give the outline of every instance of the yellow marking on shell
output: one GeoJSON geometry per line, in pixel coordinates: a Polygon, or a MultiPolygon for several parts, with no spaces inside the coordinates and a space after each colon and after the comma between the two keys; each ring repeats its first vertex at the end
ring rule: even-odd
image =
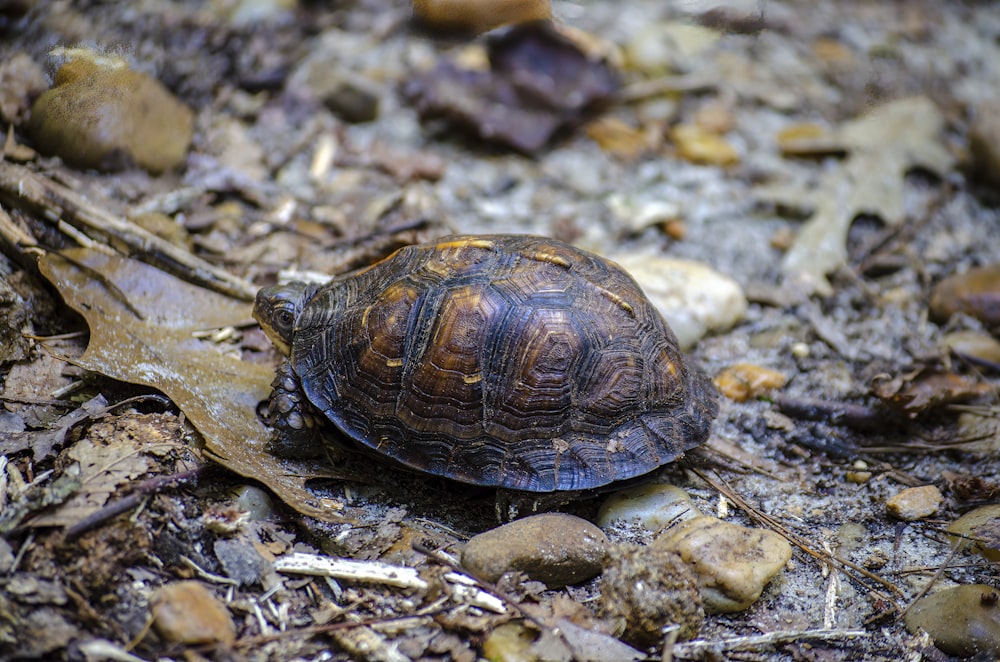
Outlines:
{"type": "Polygon", "coordinates": [[[387,359],[385,363],[387,367],[393,368],[402,366],[403,362],[403,358],[395,358],[391,359],[387,359]]]}
{"type": "Polygon", "coordinates": [[[463,375],[463,382],[467,384],[474,384],[482,381],[483,377],[482,373],[475,373],[471,375],[463,375]]]}
{"type": "Polygon", "coordinates": [[[620,296],[609,290],[602,288],[600,288],[601,293],[607,298],[622,309],[631,316],[635,318],[635,312],[632,306],[620,296]]]}
{"type": "Polygon", "coordinates": [[[495,241],[484,239],[475,239],[465,238],[456,240],[437,243],[435,249],[440,250],[459,249],[469,247],[480,248],[490,250],[495,249],[495,241]]]}
{"type": "Polygon", "coordinates": [[[536,260],[550,263],[565,269],[568,269],[572,266],[570,262],[560,255],[554,253],[544,252],[537,252],[532,257],[536,260]]]}

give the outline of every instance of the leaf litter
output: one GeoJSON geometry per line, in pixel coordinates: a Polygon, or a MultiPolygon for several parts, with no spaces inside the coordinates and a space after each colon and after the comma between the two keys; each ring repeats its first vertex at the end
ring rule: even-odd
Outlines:
{"type": "MultiPolygon", "coordinates": [[[[272,29],[265,20],[255,25],[253,34],[241,35],[219,53],[205,54],[199,46],[194,60],[171,52],[162,59],[171,87],[206,102],[202,111],[208,120],[216,113],[237,115],[245,125],[247,140],[259,142],[267,156],[261,175],[268,176],[268,188],[255,196],[247,189],[202,187],[197,195],[169,211],[195,235],[195,251],[206,251],[234,271],[246,270],[244,276],[264,283],[279,269],[302,259],[285,239],[293,235],[319,247],[364,232],[354,226],[355,218],[372,197],[406,201],[433,200],[433,204],[416,208],[461,231],[506,229],[559,234],[603,251],[609,248],[608,237],[618,237],[627,247],[642,244],[723,266],[744,283],[760,277],[769,288],[776,284],[781,250],[776,240],[767,252],[769,232],[797,227],[792,221],[766,214],[749,219],[749,190],[772,173],[805,173],[824,186],[811,192],[804,185],[789,205],[817,216],[829,180],[854,187],[841,171],[865,150],[849,145],[838,129],[829,130],[827,143],[798,148],[802,157],[826,159],[818,172],[813,163],[796,157],[795,149],[785,149],[783,160],[762,160],[754,137],[773,135],[768,129],[815,119],[814,110],[834,124],[857,114],[857,107],[879,107],[884,99],[933,87],[933,83],[905,86],[921,73],[919,52],[939,53],[941,44],[953,40],[956,25],[975,42],[991,29],[987,20],[973,26],[968,20],[975,7],[907,5],[900,23],[894,8],[821,3],[800,7],[793,3],[754,5],[744,19],[728,18],[721,23],[707,12],[688,16],[683,20],[740,27],[737,34],[724,33],[701,57],[686,63],[686,80],[646,87],[643,98],[662,103],[668,111],[653,122],[625,107],[614,108],[615,117],[623,118],[625,127],[639,127],[623,141],[607,145],[620,161],[608,163],[594,145],[571,130],[559,131],[567,140],[548,143],[530,159],[512,158],[509,154],[476,152],[414,127],[411,115],[385,103],[381,117],[369,126],[354,125],[334,133],[352,153],[366,154],[366,145],[385,140],[395,154],[415,154],[415,148],[441,158],[441,175],[423,183],[388,179],[364,159],[335,159],[317,183],[296,179],[296,172],[305,172],[302,142],[285,131],[308,112],[273,91],[281,86],[280,69],[292,65],[300,55],[265,40],[268,48],[258,52],[253,44],[272,29]],[[691,107],[714,95],[730,94],[736,127],[725,136],[739,150],[740,162],[720,178],[719,169],[683,163],[658,142],[671,126],[692,124],[691,107]],[[894,74],[878,81],[863,75],[858,79],[879,88],[875,94],[830,84],[809,58],[808,49],[793,48],[843,22],[845,30],[837,35],[845,49],[861,55],[872,54],[873,62],[854,56],[880,76],[878,58],[892,62],[894,74]],[[671,204],[687,229],[687,234],[667,236],[657,224],[627,234],[609,213],[604,195],[617,191],[671,204]],[[252,208],[231,217],[230,226],[213,220],[223,205],[239,208],[243,202],[265,209],[272,194],[277,195],[291,185],[298,202],[288,213],[265,216],[252,208]],[[286,249],[279,255],[253,245],[242,255],[226,250],[245,231],[258,239],[264,230],[269,247],[286,249]],[[221,98],[211,91],[220,87],[216,72],[200,65],[217,62],[219,56],[230,56],[234,75],[221,98]],[[856,30],[862,8],[866,17],[881,17],[889,27],[866,26],[865,30],[856,30]],[[777,58],[781,48],[798,56],[793,62],[777,58]],[[351,176],[366,181],[366,188],[351,186],[351,176]],[[189,76],[182,69],[193,62],[198,75],[189,76]],[[281,113],[293,110],[294,119],[285,123],[281,113]],[[892,48],[898,59],[881,55],[892,48]],[[920,27],[921,21],[930,21],[928,32],[920,27]],[[830,12],[849,21],[831,20],[830,12]],[[191,221],[191,214],[201,214],[201,220],[191,221]],[[335,215],[335,227],[325,224],[335,215]],[[275,78],[267,87],[267,75],[275,78]],[[253,263],[248,257],[265,259],[253,263]]],[[[784,305],[779,297],[756,297],[745,322],[733,331],[702,340],[697,349],[699,361],[714,371],[738,358],[781,370],[792,378],[780,397],[797,405],[807,404],[803,396],[822,396],[821,405],[835,405],[835,413],[850,405],[864,411],[864,423],[880,422],[882,411],[860,404],[871,402],[868,388],[874,374],[907,374],[908,368],[936,339],[937,327],[926,325],[919,310],[927,281],[997,257],[990,245],[992,216],[966,188],[959,186],[946,215],[934,214],[923,229],[907,235],[908,244],[896,247],[921,257],[898,263],[897,270],[873,274],[862,270],[861,280],[836,279],[830,296],[815,301],[819,315],[804,315],[802,309],[784,305]],[[978,226],[967,217],[979,214],[978,226]],[[823,325],[808,320],[822,316],[823,325]]],[[[899,431],[900,441],[890,462],[875,462],[868,456],[869,483],[856,484],[843,481],[844,464],[858,457],[858,445],[845,444],[869,435],[880,436],[871,425],[846,432],[839,422],[845,418],[837,412],[822,421],[808,422],[775,411],[767,400],[728,404],[715,448],[733,448],[753,459],[767,458],[769,474],[730,472],[727,477],[746,498],[760,501],[762,510],[797,532],[806,544],[817,545],[821,541],[899,586],[905,596],[927,583],[926,573],[897,571],[913,566],[926,568],[942,558],[940,542],[932,539],[936,521],[921,522],[894,528],[872,504],[880,503],[896,483],[942,482],[941,467],[961,469],[964,476],[987,476],[989,485],[995,485],[994,446],[977,455],[950,453],[925,454],[909,435],[919,428],[909,426],[899,431]],[[864,535],[851,537],[854,529],[864,530],[864,535]],[[835,446],[849,449],[838,456],[835,446]]],[[[240,618],[240,650],[255,658],[288,659],[301,651],[343,659],[347,652],[403,660],[407,654],[473,659],[479,643],[488,633],[497,631],[497,622],[460,606],[454,609],[435,595],[404,595],[386,589],[292,580],[281,590],[263,580],[259,589],[229,591],[228,609],[240,618]],[[319,623],[327,623],[336,651],[322,637],[319,623]]],[[[225,579],[212,573],[230,574],[219,545],[206,553],[205,502],[229,499],[203,485],[176,494],[153,496],[132,521],[108,522],[92,535],[81,537],[79,550],[56,549],[68,563],[57,571],[84,590],[73,621],[89,624],[78,631],[67,622],[65,607],[29,605],[24,595],[0,595],[5,613],[30,613],[37,627],[29,632],[45,633],[46,624],[57,648],[69,641],[74,633],[89,636],[95,634],[124,644],[136,633],[131,624],[142,622],[149,588],[170,577],[198,574],[206,583],[225,579]],[[120,573],[126,567],[127,579],[109,579],[100,568],[120,573]],[[92,604],[101,606],[100,617],[94,615],[92,604]],[[119,555],[124,547],[133,555],[119,555]],[[188,558],[180,562],[178,550],[188,558]]],[[[799,554],[781,582],[747,613],[706,624],[702,640],[672,647],[675,657],[696,657],[749,647],[752,655],[790,659],[804,655],[839,658],[855,655],[891,659],[923,653],[935,655],[926,637],[904,634],[899,623],[891,622],[876,597],[836,573],[826,574],[830,561],[804,559],[799,554]],[[886,619],[863,630],[853,630],[870,617],[886,619]]],[[[235,535],[235,540],[271,545],[276,553],[313,543],[354,558],[389,558],[412,565],[411,542],[427,538],[450,545],[467,536],[465,528],[489,525],[479,514],[451,519],[448,510],[466,506],[457,490],[440,492],[439,502],[425,508],[412,502],[401,484],[372,499],[373,492],[353,482],[342,487],[346,500],[372,507],[359,526],[325,527],[311,522],[295,535],[264,520],[254,520],[224,534],[211,529],[211,536],[235,535]],[[457,522],[456,530],[444,535],[443,528],[457,522]],[[385,501],[406,506],[384,509],[385,501]]],[[[401,80],[396,62],[408,60],[391,48],[412,39],[399,29],[400,13],[379,8],[378,19],[368,26],[364,7],[320,14],[321,19],[291,40],[302,39],[296,48],[312,48],[311,36],[333,21],[338,27],[381,37],[357,57],[383,58],[387,65],[365,69],[384,81],[401,80]],[[387,43],[391,56],[380,50],[387,43]]],[[[596,31],[626,43],[656,11],[673,15],[676,10],[640,1],[635,4],[587,3],[585,10],[569,3],[556,6],[596,31]]],[[[111,179],[66,170],[50,161],[36,161],[29,170],[44,169],[89,197],[98,190],[113,191],[114,197],[134,200],[143,186],[168,187],[177,183],[168,176],[154,183],[131,174],[111,179]]],[[[100,23],[114,5],[96,5],[88,10],[100,33],[124,43],[136,38],[161,55],[139,23],[124,22],[127,35],[114,32],[123,24],[100,23]]],[[[29,551],[17,568],[44,569],[55,536],[38,529],[20,544],[29,551]]],[[[835,246],[842,244],[849,262],[852,242],[869,232],[874,223],[839,218],[835,246]]],[[[13,484],[19,468],[37,489],[51,484],[52,474],[33,475],[34,466],[23,451],[7,466],[13,484]]],[[[191,154],[186,175],[189,182],[218,175],[204,153],[191,154]]],[[[118,302],[104,306],[107,311],[126,301],[125,311],[144,320],[154,319],[146,305],[130,301],[129,288],[116,285],[118,302]]],[[[949,564],[941,579],[956,582],[981,577],[991,568],[949,564]]],[[[940,407],[933,397],[926,401],[934,416],[919,416],[923,424],[929,417],[942,435],[952,434],[947,418],[954,405],[940,407]]],[[[724,511],[731,498],[692,482],[698,501],[724,511]]],[[[513,593],[518,600],[539,601],[549,608],[551,594],[520,588],[513,593]]],[[[174,655],[159,642],[145,640],[136,652],[151,655],[174,655]]],[[[913,187],[902,175],[913,159],[891,173],[892,184],[911,194],[913,187]]],[[[19,208],[15,183],[6,182],[0,194],[3,203],[19,208]]],[[[53,218],[76,222],[72,210],[37,205],[53,218]]],[[[231,28],[221,22],[212,26],[212,43],[222,43],[231,28]]],[[[568,591],[578,607],[593,596],[585,586],[568,591]]],[[[948,72],[969,62],[934,57],[935,65],[948,72]]],[[[948,516],[964,508],[956,492],[945,496],[948,516]]],[[[892,229],[891,205],[873,214],[892,229]]],[[[987,90],[994,89],[989,67],[976,84],[987,90]]],[[[223,355],[218,343],[195,338],[211,346],[205,351],[223,355]]],[[[139,342],[139,357],[160,340],[139,342]]],[[[93,227],[77,228],[78,241],[95,231],[93,227]]],[[[312,19],[316,8],[304,3],[298,8],[312,19]]],[[[960,316],[948,324],[961,329],[970,322],[960,316]]],[[[91,281],[92,289],[112,289],[109,282],[91,281]]],[[[330,119],[299,126],[330,128],[330,119]]],[[[116,375],[125,373],[114,365],[97,368],[116,375]]],[[[320,257],[307,268],[329,269],[320,257]]],[[[96,650],[95,639],[80,646],[82,651],[96,650]]],[[[0,636],[11,642],[10,631],[0,624],[0,636]]],[[[34,182],[26,179],[25,193],[34,195],[34,182]]],[[[195,406],[182,405],[182,410],[202,411],[195,396],[195,406]]],[[[53,412],[48,422],[60,421],[63,409],[53,412]]],[[[428,51],[426,42],[405,55],[428,51]]],[[[635,80],[635,72],[624,72],[638,84],[658,81],[635,80]]],[[[101,388],[114,388],[108,380],[97,380],[101,388]]],[[[202,651],[205,655],[225,656],[225,651],[202,651]]],[[[886,165],[877,158],[868,158],[873,167],[886,165]]],[[[195,351],[184,345],[179,354],[186,356],[195,351]]],[[[142,246],[133,242],[131,250],[140,255],[142,246]]],[[[188,333],[200,336],[210,328],[201,328],[188,333]]],[[[44,647],[36,646],[18,652],[39,652],[44,647]]],[[[258,385],[265,392],[270,373],[258,385]]],[[[433,577],[435,568],[424,569],[421,574],[433,577]]],[[[183,387],[172,398],[183,401],[183,387]]],[[[191,30],[201,30],[204,15],[191,30]]],[[[185,3],[176,3],[171,10],[183,10],[185,3]]],[[[337,59],[329,59],[330,68],[338,66],[337,59]]],[[[836,271],[819,273],[824,280],[836,271]]],[[[992,493],[984,486],[977,495],[992,493]]],[[[299,135],[316,135],[309,128],[299,135]]],[[[252,437],[251,446],[264,442],[252,437]]],[[[239,409],[251,410],[241,401],[239,409]]]]}

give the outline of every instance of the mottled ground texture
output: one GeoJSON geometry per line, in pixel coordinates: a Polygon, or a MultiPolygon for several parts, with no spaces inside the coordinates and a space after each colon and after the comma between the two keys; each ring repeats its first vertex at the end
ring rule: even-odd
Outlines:
{"type": "MultiPolygon", "coordinates": [[[[786,384],[739,401],[724,397],[710,443],[654,476],[683,487],[701,510],[746,526],[764,526],[743,507],[757,509],[793,540],[793,559],[750,608],[706,617],[695,639],[673,651],[684,659],[869,660],[948,659],[925,635],[908,632],[901,613],[928,587],[998,583],[996,561],[952,548],[943,530],[960,515],[999,498],[997,358],[974,348],[957,357],[943,343],[953,331],[997,332],[997,278],[987,287],[983,305],[945,319],[929,310],[935,286],[950,275],[1000,261],[1000,5],[992,2],[557,1],[552,10],[559,23],[590,35],[587,51],[620,75],[621,89],[608,97],[616,75],[563,59],[560,94],[510,93],[508,71],[559,58],[513,55],[488,72],[482,41],[430,34],[410,23],[410,7],[399,0],[267,2],[22,2],[0,2],[0,125],[8,137],[0,172],[3,237],[0,252],[0,657],[59,659],[163,658],[285,660],[502,658],[523,643],[545,659],[622,659],[600,614],[600,578],[556,591],[520,577],[501,579],[501,600],[461,596],[447,566],[413,547],[459,556],[465,540],[496,525],[494,493],[385,469],[363,456],[289,466],[265,457],[254,404],[265,397],[278,357],[250,316],[249,296],[287,270],[330,274],[362,266],[400,245],[450,233],[527,232],[548,235],[627,262],[672,257],[698,261],[737,282],[749,303],[740,321],[697,338],[688,354],[713,377],[738,362],[779,372],[786,384]],[[154,78],[193,111],[193,140],[180,166],[153,177],[133,164],[154,163],[116,151],[96,165],[126,169],[100,173],[53,158],[31,119],[31,104],[51,83],[50,49],[77,46],[114,56],[154,78]],[[418,579],[360,582],[279,574],[271,563],[294,550],[416,567],[418,579]],[[186,254],[242,279],[222,297],[203,288],[216,277],[201,269],[192,288],[146,276],[100,251],[57,251],[95,243],[171,268],[186,254]],[[892,517],[885,503],[907,487],[935,485],[943,497],[937,507],[894,501],[892,517]],[[84,528],[82,519],[126,498],[121,513],[84,528]],[[135,223],[172,243],[170,254],[128,229],[135,223]],[[451,110],[422,123],[415,106],[433,101],[451,110]],[[956,397],[978,405],[971,414],[946,403],[956,397]],[[530,614],[529,630],[503,624],[523,622],[512,602],[530,614]],[[547,122],[557,130],[547,142],[533,132],[547,122]],[[527,96],[527,110],[494,105],[527,96]],[[175,612],[197,614],[198,626],[176,621],[175,612]],[[343,521],[322,522],[301,513],[332,514],[343,521]],[[454,91],[465,80],[476,93],[454,91]]],[[[697,288],[678,296],[723,320],[737,303],[705,303],[697,288]]],[[[648,542],[650,533],[625,525],[606,531],[613,543],[648,542]]],[[[594,520],[602,496],[558,507],[594,520]]],[[[175,150],[157,135],[129,136],[153,150],[175,150]]],[[[654,265],[640,280],[649,291],[661,288],[654,265]]],[[[128,110],[111,124],[121,130],[135,119],[128,110]]]]}

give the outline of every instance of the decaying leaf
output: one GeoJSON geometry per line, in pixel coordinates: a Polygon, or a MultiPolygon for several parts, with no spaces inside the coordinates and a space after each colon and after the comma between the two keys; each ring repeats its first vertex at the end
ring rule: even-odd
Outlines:
{"type": "Polygon", "coordinates": [[[153,445],[165,441],[154,436],[123,434],[114,434],[109,439],[99,441],[89,438],[82,439],[69,449],[68,457],[80,465],[80,489],[73,497],[53,510],[33,519],[30,525],[38,527],[71,525],[92,514],[104,506],[117,487],[148,472],[154,466],[147,453],[154,450],[153,445]]]}
{"type": "Polygon", "coordinates": [[[299,512],[319,519],[336,520],[338,516],[305,488],[305,480],[321,470],[299,462],[292,466],[265,451],[268,432],[255,415],[258,402],[267,397],[273,370],[224,355],[211,340],[200,338],[198,332],[237,324],[250,319],[249,304],[191,285],[144,263],[87,249],[71,249],[62,256],[50,254],[40,261],[40,270],[59,291],[68,304],[83,315],[91,330],[90,344],[79,362],[82,367],[118,380],[156,388],[172,399],[204,437],[206,449],[212,458],[238,474],[261,481],[299,512]]]}
{"type": "Polygon", "coordinates": [[[757,189],[760,197],[791,207],[812,210],[812,216],[803,226],[790,250],[786,253],[782,266],[786,280],[809,293],[830,294],[826,276],[847,263],[846,241],[850,225],[859,214],[876,215],[888,224],[897,225],[904,221],[903,194],[903,177],[908,170],[920,166],[942,176],[952,167],[954,159],[940,141],[945,118],[934,104],[924,96],[890,102],[876,109],[868,115],[845,124],[832,135],[827,147],[837,144],[849,155],[839,166],[825,173],[816,186],[778,184],[757,189]]]}
{"type": "Polygon", "coordinates": [[[619,76],[605,59],[591,56],[546,20],[514,26],[487,42],[490,70],[467,69],[450,60],[443,60],[431,71],[413,76],[403,91],[424,120],[444,119],[452,126],[472,132],[484,140],[529,153],[537,151],[546,145],[557,132],[577,126],[593,114],[607,106],[620,86],[619,76]]]}
{"type": "Polygon", "coordinates": [[[936,407],[946,404],[968,401],[992,393],[992,387],[957,374],[948,372],[939,372],[928,369],[905,375],[876,380],[872,387],[873,394],[894,410],[910,418],[915,418],[936,407]]]}

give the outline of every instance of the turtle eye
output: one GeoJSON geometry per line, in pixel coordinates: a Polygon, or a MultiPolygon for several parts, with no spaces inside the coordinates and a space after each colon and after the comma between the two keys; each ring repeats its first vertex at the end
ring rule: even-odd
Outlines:
{"type": "Polygon", "coordinates": [[[281,309],[275,312],[274,321],[275,326],[279,331],[286,332],[291,332],[295,319],[291,311],[286,309],[281,309]]]}

